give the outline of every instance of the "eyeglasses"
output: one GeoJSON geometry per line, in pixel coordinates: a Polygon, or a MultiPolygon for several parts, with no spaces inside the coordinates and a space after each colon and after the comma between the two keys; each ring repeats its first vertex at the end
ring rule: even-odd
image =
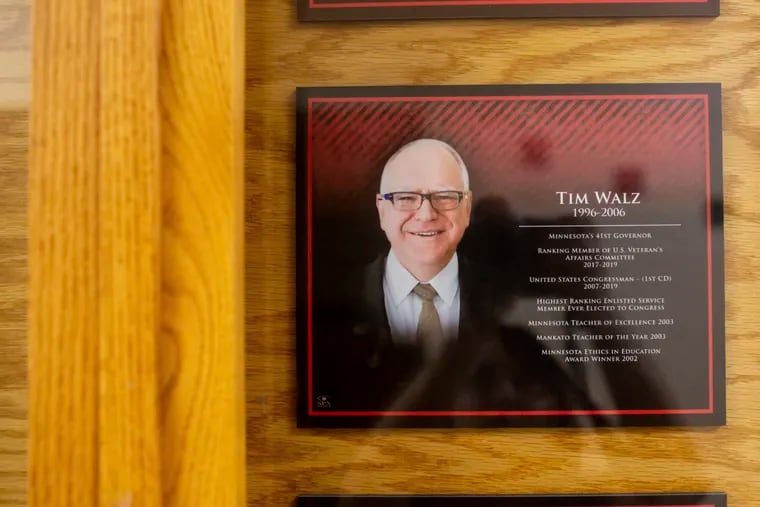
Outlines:
{"type": "Polygon", "coordinates": [[[440,191],[426,194],[417,192],[394,192],[381,195],[382,199],[391,201],[394,209],[398,211],[415,211],[421,208],[422,204],[425,199],[429,200],[433,208],[438,211],[446,211],[456,209],[468,193],[460,191],[440,191]]]}

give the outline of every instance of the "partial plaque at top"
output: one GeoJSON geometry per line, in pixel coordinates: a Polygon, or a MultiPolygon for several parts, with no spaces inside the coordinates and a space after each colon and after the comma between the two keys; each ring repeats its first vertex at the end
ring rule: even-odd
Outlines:
{"type": "Polygon", "coordinates": [[[299,18],[304,21],[417,19],[476,18],[590,17],[646,17],[669,16],[694,16],[713,17],[719,15],[719,0],[298,0],[299,18]]]}
{"type": "Polygon", "coordinates": [[[298,90],[298,325],[299,423],[303,426],[542,426],[717,425],[725,423],[724,306],[720,86],[716,84],[643,84],[639,85],[587,85],[303,88],[298,90]]]}

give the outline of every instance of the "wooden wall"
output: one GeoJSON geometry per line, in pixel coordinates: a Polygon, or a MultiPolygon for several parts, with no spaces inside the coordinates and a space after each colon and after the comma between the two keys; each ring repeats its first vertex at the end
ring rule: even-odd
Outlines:
{"type": "Polygon", "coordinates": [[[29,500],[31,506],[236,506],[245,504],[243,281],[243,2],[232,0],[37,0],[34,4],[34,46],[29,185],[29,500]]]}
{"type": "Polygon", "coordinates": [[[0,506],[26,506],[27,390],[27,330],[26,319],[27,297],[27,165],[28,117],[30,86],[29,4],[27,0],[1,0],[0,5],[0,506]]]}
{"type": "Polygon", "coordinates": [[[759,316],[760,294],[760,209],[756,197],[760,184],[757,162],[760,158],[760,1],[725,0],[719,19],[537,20],[485,20],[298,24],[291,0],[262,0],[249,12],[248,31],[247,223],[248,471],[251,505],[271,507],[286,505],[298,493],[521,493],[727,491],[731,506],[755,505],[760,494],[760,446],[756,433],[760,423],[759,316]],[[294,417],[294,87],[314,85],[401,84],[686,82],[723,82],[725,163],[728,395],[728,426],[715,429],[638,429],[590,431],[559,430],[337,430],[296,430],[294,417]]]}
{"type": "Polygon", "coordinates": [[[760,494],[760,418],[757,328],[760,281],[760,215],[754,194],[760,187],[756,165],[760,152],[760,1],[726,0],[719,19],[533,20],[298,24],[292,0],[249,1],[245,31],[246,95],[243,101],[243,5],[237,0],[37,0],[34,4],[34,77],[29,184],[29,285],[24,284],[24,230],[23,113],[0,136],[0,143],[16,145],[13,165],[3,165],[3,229],[3,288],[9,287],[11,319],[1,323],[2,447],[0,504],[24,505],[24,418],[23,344],[29,331],[28,496],[31,506],[147,505],[210,506],[252,505],[268,507],[288,505],[297,493],[521,493],[544,492],[727,491],[732,505],[751,505],[760,494]],[[729,425],[716,429],[400,431],[294,429],[294,88],[309,85],[618,82],[720,80],[724,85],[728,394],[729,425]],[[29,296],[28,326],[22,325],[25,288],[29,296]],[[245,173],[242,166],[243,102],[245,106],[245,173]]]}

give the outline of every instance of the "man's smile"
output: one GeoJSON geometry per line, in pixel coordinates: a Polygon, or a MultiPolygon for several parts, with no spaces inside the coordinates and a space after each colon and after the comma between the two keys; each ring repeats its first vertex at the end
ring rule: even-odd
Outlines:
{"type": "Polygon", "coordinates": [[[433,237],[443,233],[443,231],[418,231],[420,232],[409,231],[409,234],[420,237],[433,237]]]}

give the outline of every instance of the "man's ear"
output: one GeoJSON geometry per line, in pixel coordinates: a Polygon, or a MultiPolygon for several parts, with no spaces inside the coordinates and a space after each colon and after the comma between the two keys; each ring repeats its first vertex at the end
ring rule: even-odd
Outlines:
{"type": "Polygon", "coordinates": [[[467,226],[469,226],[471,216],[472,204],[472,193],[471,191],[466,194],[464,205],[467,218],[467,226]]]}

